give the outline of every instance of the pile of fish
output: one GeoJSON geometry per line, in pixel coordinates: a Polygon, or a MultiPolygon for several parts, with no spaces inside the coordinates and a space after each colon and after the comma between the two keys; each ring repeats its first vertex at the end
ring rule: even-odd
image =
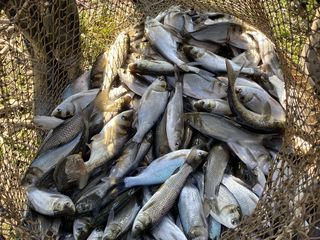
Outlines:
{"type": "Polygon", "coordinates": [[[36,116],[34,122],[48,133],[23,178],[22,183],[26,190],[28,208],[24,215],[24,222],[32,221],[37,223],[40,236],[50,235],[58,239],[219,239],[224,230],[238,227],[241,221],[252,214],[264,189],[270,166],[274,162],[282,142],[282,135],[285,124],[285,92],[283,78],[273,44],[265,35],[235,18],[221,13],[202,13],[175,6],[161,13],[156,18],[147,17],[145,21],[120,34],[109,49],[98,56],[91,69],[72,82],[64,91],[61,97],[63,101],[55,108],[50,116],[36,116]]]}

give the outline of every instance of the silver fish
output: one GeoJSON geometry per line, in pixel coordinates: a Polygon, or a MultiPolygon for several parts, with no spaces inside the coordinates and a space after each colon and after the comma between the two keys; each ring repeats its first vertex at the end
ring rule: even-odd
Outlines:
{"type": "Polygon", "coordinates": [[[190,173],[195,170],[202,161],[202,159],[206,157],[207,154],[202,154],[199,156],[194,148],[188,156],[186,161],[179,170],[178,172],[170,177],[142,208],[137,215],[132,228],[132,232],[134,236],[136,236],[146,229],[150,227],[160,220],[170,210],[179,194],[180,191],[184,185],[185,182],[190,173]]]}
{"type": "Polygon", "coordinates": [[[216,203],[214,208],[211,209],[210,215],[217,221],[223,225],[229,228],[234,228],[238,226],[240,222],[241,218],[241,212],[240,207],[237,201],[233,195],[225,186],[221,185],[219,189],[219,191],[216,203]]]}
{"type": "MultiPolygon", "coordinates": [[[[183,50],[187,55],[191,57],[197,62],[201,64],[201,66],[209,71],[214,72],[226,72],[227,70],[225,64],[226,59],[222,57],[211,52],[205,50],[205,49],[193,46],[185,46],[184,45],[183,50]]],[[[252,68],[242,68],[238,65],[232,62],[231,63],[233,68],[237,71],[241,69],[241,73],[243,73],[251,75],[256,75],[260,73],[258,69],[252,68]]]]}
{"type": "MultiPolygon", "coordinates": [[[[154,160],[140,173],[136,176],[129,176],[124,179],[125,187],[129,188],[130,187],[142,185],[150,185],[159,184],[165,182],[174,172],[177,169],[185,163],[187,156],[191,153],[191,149],[184,149],[171,152],[159,158],[154,160]]],[[[200,150],[195,150],[198,157],[208,154],[204,151],[200,150]]]]}
{"type": "Polygon", "coordinates": [[[224,115],[228,116],[232,115],[232,113],[228,103],[226,100],[218,99],[201,99],[203,100],[194,101],[193,104],[193,108],[198,111],[203,111],[220,115],[224,115]]]}
{"type": "Polygon", "coordinates": [[[170,100],[167,107],[166,114],[167,112],[166,127],[167,137],[170,149],[173,151],[177,150],[181,147],[184,133],[183,107],[183,91],[182,86],[181,77],[179,73],[176,73],[176,76],[177,80],[175,84],[175,91],[173,96],[170,100]]]}
{"type": "Polygon", "coordinates": [[[127,231],[131,226],[137,214],[140,209],[141,208],[137,202],[137,198],[135,197],[130,200],[119,212],[115,214],[114,219],[110,220],[107,224],[103,234],[103,240],[110,240],[114,239],[114,240],[118,239],[120,235],[127,231]]]}
{"type": "Polygon", "coordinates": [[[202,201],[200,195],[199,191],[194,185],[187,182],[182,189],[180,193],[178,205],[180,218],[184,231],[187,235],[189,239],[193,239],[204,240],[208,239],[208,227],[206,218],[203,209],[202,201]]]}
{"type": "Polygon", "coordinates": [[[71,96],[66,99],[61,103],[52,111],[51,116],[57,117],[60,118],[66,118],[72,116],[76,113],[80,113],[86,106],[90,104],[91,101],[95,98],[98,93],[99,89],[93,89],[84,92],[80,92],[71,96]]]}
{"type": "Polygon", "coordinates": [[[226,64],[228,72],[228,78],[229,82],[228,91],[228,101],[230,105],[232,112],[237,116],[237,120],[242,124],[248,127],[258,130],[274,132],[275,131],[279,131],[283,130],[285,124],[285,120],[281,119],[282,120],[275,119],[271,114],[271,107],[268,101],[265,105],[264,112],[265,113],[260,115],[246,109],[240,102],[237,96],[235,85],[235,82],[239,73],[234,72],[233,68],[230,62],[226,59],[226,64]]]}
{"type": "Polygon", "coordinates": [[[145,24],[145,30],[146,36],[154,48],[156,48],[161,54],[162,55],[171,62],[176,64],[178,67],[184,71],[188,72],[190,71],[195,72],[199,72],[198,68],[193,67],[188,65],[178,57],[177,46],[177,42],[176,40],[168,30],[159,22],[155,19],[150,18],[152,17],[147,17],[145,24]]]}
{"type": "Polygon", "coordinates": [[[161,114],[163,113],[168,101],[168,92],[166,89],[167,84],[161,76],[160,78],[151,84],[143,95],[140,101],[140,105],[137,114],[137,119],[136,123],[137,127],[137,131],[133,138],[133,141],[140,143],[145,135],[154,125],[158,119],[161,114]]]}
{"type": "Polygon", "coordinates": [[[246,51],[231,59],[232,62],[240,66],[242,66],[250,68],[250,67],[252,68],[257,67],[261,59],[259,53],[259,49],[255,48],[254,48],[246,51]]]}
{"type": "Polygon", "coordinates": [[[135,74],[138,73],[143,74],[147,74],[172,75],[174,72],[174,66],[166,61],[156,60],[155,60],[138,59],[136,62],[132,63],[129,64],[128,67],[131,73],[135,74]]]}
{"type": "Polygon", "coordinates": [[[127,132],[131,129],[133,114],[133,110],[128,110],[121,113],[116,116],[106,124],[100,133],[92,137],[91,152],[89,160],[85,162],[86,168],[89,174],[93,172],[97,167],[99,167],[107,162],[120,152],[121,149],[127,141],[129,137],[127,132]]]}
{"type": "Polygon", "coordinates": [[[60,194],[61,193],[44,190],[41,190],[35,187],[31,186],[32,187],[28,187],[26,192],[29,203],[31,208],[32,208],[39,213],[40,213],[47,216],[52,216],[71,215],[75,213],[75,207],[72,201],[68,196],[60,194]]]}
{"type": "Polygon", "coordinates": [[[206,217],[209,215],[210,211],[215,203],[216,203],[220,185],[226,168],[229,160],[230,155],[227,146],[222,144],[214,145],[209,153],[208,158],[207,165],[205,169],[205,172],[204,207],[206,217]]]}
{"type": "Polygon", "coordinates": [[[155,134],[154,147],[156,157],[158,158],[170,152],[170,149],[167,135],[166,130],[167,115],[167,111],[165,111],[162,117],[155,130],[155,134]]]}
{"type": "Polygon", "coordinates": [[[222,181],[222,184],[226,186],[236,199],[240,206],[242,214],[246,216],[250,216],[253,212],[256,207],[257,203],[259,199],[253,192],[246,187],[245,187],[243,182],[239,179],[230,175],[226,174],[225,174],[222,181]]]}

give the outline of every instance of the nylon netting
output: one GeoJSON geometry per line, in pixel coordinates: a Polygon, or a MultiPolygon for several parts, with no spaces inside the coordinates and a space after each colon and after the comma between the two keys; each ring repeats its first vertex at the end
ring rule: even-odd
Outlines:
{"type": "Polygon", "coordinates": [[[320,13],[319,2],[312,0],[307,1],[271,0],[258,1],[252,0],[188,0],[172,1],[158,0],[148,1],[144,0],[120,1],[113,0],[97,1],[76,0],[24,1],[17,0],[7,1],[1,0],[0,5],[1,12],[0,19],[0,192],[0,235],[10,239],[19,236],[37,235],[32,226],[22,225],[20,221],[23,211],[25,197],[19,182],[22,175],[35,154],[43,133],[36,129],[32,123],[32,117],[36,114],[48,115],[60,100],[60,95],[67,84],[91,66],[98,54],[110,44],[120,31],[131,26],[147,16],[153,16],[172,5],[181,5],[186,8],[193,8],[199,10],[224,12],[235,16],[265,33],[275,44],[285,79],[287,98],[287,121],[284,142],[276,163],[272,166],[265,191],[253,215],[243,221],[239,228],[227,231],[223,237],[234,240],[237,236],[243,239],[305,239],[319,236],[320,218],[320,176],[319,172],[320,158],[319,144],[320,140],[320,128],[318,122],[320,118],[319,92],[320,84],[319,64],[320,60],[320,13]],[[279,174],[275,181],[269,180],[276,170],[279,174]],[[293,174],[287,175],[289,167],[293,174]]]}

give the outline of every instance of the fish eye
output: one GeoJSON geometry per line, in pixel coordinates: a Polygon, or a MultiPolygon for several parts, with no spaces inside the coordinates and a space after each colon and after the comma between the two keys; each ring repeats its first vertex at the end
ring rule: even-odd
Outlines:
{"type": "Polygon", "coordinates": [[[61,109],[57,109],[57,112],[60,113],[63,111],[61,109]]]}
{"type": "Polygon", "coordinates": [[[240,222],[238,220],[234,218],[234,219],[231,220],[231,224],[235,226],[240,222]]]}
{"type": "Polygon", "coordinates": [[[126,116],[122,115],[124,116],[121,116],[122,121],[123,120],[126,120],[127,119],[126,116]]]}

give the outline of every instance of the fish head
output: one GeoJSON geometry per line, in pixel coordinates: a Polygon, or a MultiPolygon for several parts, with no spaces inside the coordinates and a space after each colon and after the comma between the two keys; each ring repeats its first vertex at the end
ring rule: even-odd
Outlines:
{"type": "Polygon", "coordinates": [[[75,213],[75,206],[70,198],[65,196],[64,198],[56,198],[54,202],[53,203],[53,212],[55,213],[67,215],[71,215],[75,213]]]}
{"type": "Polygon", "coordinates": [[[207,109],[204,107],[207,107],[205,106],[209,104],[206,104],[204,100],[199,100],[195,102],[194,102],[193,106],[196,110],[201,111],[207,109]]]}
{"type": "Polygon", "coordinates": [[[111,224],[111,226],[107,227],[104,233],[104,239],[117,239],[120,234],[121,234],[122,230],[121,226],[115,223],[111,224]]]}
{"type": "Polygon", "coordinates": [[[75,111],[75,107],[74,104],[70,103],[66,103],[63,107],[58,107],[55,109],[53,111],[51,115],[55,117],[62,118],[64,119],[69,117],[73,116],[75,111]]]}
{"type": "Polygon", "coordinates": [[[194,46],[186,45],[182,48],[183,51],[187,56],[192,58],[195,59],[201,58],[204,54],[204,50],[200,48],[194,46]]]}
{"type": "Polygon", "coordinates": [[[27,171],[21,181],[21,185],[24,187],[31,186],[29,185],[34,185],[43,175],[43,171],[40,169],[36,167],[29,167],[27,171]]]}
{"type": "Polygon", "coordinates": [[[192,226],[187,234],[190,239],[204,240],[208,239],[208,233],[207,228],[206,230],[204,226],[194,226],[193,228],[192,226]]]}
{"type": "Polygon", "coordinates": [[[254,99],[255,95],[254,93],[246,90],[246,88],[238,87],[236,87],[236,92],[239,99],[242,103],[248,103],[254,99]]]}
{"type": "Polygon", "coordinates": [[[241,211],[239,206],[233,205],[228,205],[221,209],[221,219],[223,219],[223,225],[224,225],[229,228],[235,228],[239,225],[241,218],[241,211]]]}
{"type": "Polygon", "coordinates": [[[119,114],[119,123],[123,128],[127,129],[131,128],[134,116],[134,111],[132,110],[129,110],[125,111],[119,114]]]}
{"type": "Polygon", "coordinates": [[[196,112],[191,112],[193,113],[184,113],[183,116],[184,121],[188,124],[192,126],[193,125],[196,123],[200,123],[202,122],[201,119],[200,114],[196,112]]]}
{"type": "Polygon", "coordinates": [[[226,82],[218,80],[217,80],[213,82],[213,87],[214,91],[223,97],[227,96],[227,94],[228,84],[226,82]]]}
{"type": "Polygon", "coordinates": [[[155,91],[159,92],[163,92],[167,91],[167,84],[164,76],[159,76],[161,77],[158,77],[156,81],[155,81],[152,89],[155,91]]]}
{"type": "Polygon", "coordinates": [[[76,211],[79,213],[86,213],[92,210],[96,207],[99,202],[100,199],[95,199],[95,197],[88,197],[76,203],[76,211]]]}
{"type": "Polygon", "coordinates": [[[142,231],[148,227],[151,223],[151,219],[148,214],[144,213],[142,213],[139,217],[138,219],[137,217],[133,225],[132,232],[133,237],[135,237],[139,236],[142,231]]]}

